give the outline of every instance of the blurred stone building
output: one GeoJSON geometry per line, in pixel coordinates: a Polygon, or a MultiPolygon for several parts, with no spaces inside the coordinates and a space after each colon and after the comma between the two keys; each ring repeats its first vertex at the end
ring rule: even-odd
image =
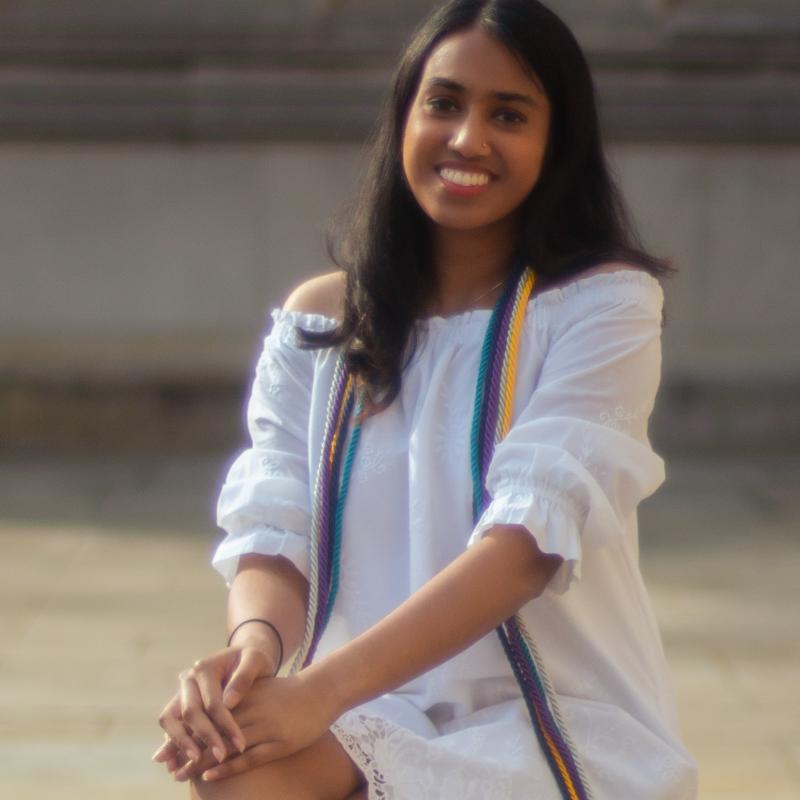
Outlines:
{"type": "MultiPolygon", "coordinates": [[[[329,268],[323,245],[326,220],[352,191],[361,164],[362,148],[403,40],[432,3],[414,0],[1,0],[0,15],[0,445],[4,455],[146,451],[179,452],[235,447],[241,437],[241,401],[269,311],[301,277],[329,268]]],[[[668,284],[663,388],[652,435],[665,450],[796,451],[800,445],[800,268],[800,3],[791,0],[551,0],[584,44],[595,71],[609,151],[646,245],[673,260],[681,273],[668,284]]]]}

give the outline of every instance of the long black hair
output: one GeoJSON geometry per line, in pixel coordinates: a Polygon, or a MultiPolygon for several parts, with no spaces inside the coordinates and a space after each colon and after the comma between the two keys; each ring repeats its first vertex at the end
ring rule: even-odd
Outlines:
{"type": "Polygon", "coordinates": [[[416,32],[401,59],[371,141],[371,157],[358,196],[329,237],[329,252],[334,262],[347,273],[343,319],[335,329],[324,333],[300,332],[306,347],[342,346],[350,370],[368,387],[371,399],[381,407],[387,406],[399,393],[402,371],[417,347],[415,320],[422,314],[435,286],[429,221],[405,183],[401,155],[405,121],[430,53],[444,38],[478,24],[509,49],[543,86],[551,105],[551,124],[546,155],[539,179],[521,207],[521,229],[514,256],[535,268],[539,286],[557,283],[603,261],[622,260],[637,264],[655,276],[666,275],[672,268],[644,252],[634,234],[623,201],[609,171],[601,141],[593,81],[583,51],[566,25],[539,0],[451,0],[435,10],[416,32]]]}

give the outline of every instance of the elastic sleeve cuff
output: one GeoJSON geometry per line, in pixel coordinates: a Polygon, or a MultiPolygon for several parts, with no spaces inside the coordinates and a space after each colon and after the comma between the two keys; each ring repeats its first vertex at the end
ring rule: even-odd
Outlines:
{"type": "Polygon", "coordinates": [[[580,579],[581,548],[580,533],[583,523],[581,512],[563,499],[545,491],[538,492],[527,487],[521,490],[502,490],[497,494],[481,516],[467,544],[468,548],[479,542],[492,527],[500,525],[521,525],[534,537],[542,553],[559,555],[564,560],[546,588],[558,594],[566,592],[573,582],[580,579]]]}
{"type": "Polygon", "coordinates": [[[223,576],[227,585],[231,584],[237,572],[240,556],[251,554],[286,557],[308,580],[309,567],[308,538],[301,534],[265,525],[246,533],[234,537],[228,536],[218,547],[212,559],[213,566],[223,576]]]}

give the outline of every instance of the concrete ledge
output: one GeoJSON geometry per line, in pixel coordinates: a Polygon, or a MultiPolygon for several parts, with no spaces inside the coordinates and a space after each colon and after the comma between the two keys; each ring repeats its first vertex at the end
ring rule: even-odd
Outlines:
{"type": "Polygon", "coordinates": [[[657,450],[666,454],[682,455],[703,454],[727,455],[735,453],[748,454],[783,454],[800,452],[800,417],[797,412],[800,402],[800,385],[799,381],[748,383],[717,381],[712,382],[690,381],[671,382],[667,380],[662,387],[651,423],[651,437],[657,450]]]}
{"type": "MultiPolygon", "coordinates": [[[[374,123],[389,77],[388,70],[323,70],[283,68],[192,67],[172,70],[120,69],[114,70],[54,69],[40,66],[0,70],[0,139],[111,140],[175,140],[210,141],[282,139],[362,139],[374,123]]],[[[608,65],[595,71],[606,136],[615,141],[682,142],[686,141],[788,143],[800,141],[800,71],[733,73],[673,69],[669,66],[630,71],[624,66],[608,65]]]]}
{"type": "Polygon", "coordinates": [[[87,382],[63,383],[56,385],[34,382],[0,386],[0,437],[4,451],[17,457],[53,455],[59,456],[124,454],[194,454],[232,452],[246,439],[244,420],[245,387],[220,381],[215,383],[176,380],[148,384],[120,382],[103,384],[87,382]]]}
{"type": "MultiPolygon", "coordinates": [[[[112,8],[103,14],[86,6],[74,20],[56,7],[39,21],[0,10],[0,138],[100,140],[220,140],[334,138],[361,139],[371,127],[400,47],[427,4],[377,4],[364,17],[337,4],[318,2],[318,11],[285,4],[253,4],[221,13],[218,7],[193,16],[167,2],[161,15],[152,9],[112,8]]],[[[614,140],[680,141],[800,142],[800,12],[777,9],[734,15],[691,8],[616,25],[599,10],[591,20],[579,19],[577,29],[594,69],[607,133],[614,140]]]]}
{"type": "MultiPolygon", "coordinates": [[[[246,440],[244,413],[248,385],[232,380],[193,380],[186,377],[148,382],[97,382],[83,381],[52,383],[32,381],[0,385],[0,437],[4,451],[16,456],[134,454],[190,455],[236,451],[246,440]]],[[[665,457],[738,454],[744,457],[800,453],[800,383],[748,385],[683,381],[664,385],[649,429],[654,448],[665,457]]]]}

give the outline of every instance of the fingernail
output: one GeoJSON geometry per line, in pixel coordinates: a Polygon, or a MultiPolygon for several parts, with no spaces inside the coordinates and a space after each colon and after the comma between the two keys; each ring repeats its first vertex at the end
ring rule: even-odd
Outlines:
{"type": "Polygon", "coordinates": [[[212,749],[213,754],[219,763],[223,762],[226,756],[226,754],[224,750],[218,746],[214,746],[212,749]]]}
{"type": "Polygon", "coordinates": [[[240,753],[244,753],[246,748],[246,744],[245,740],[241,737],[237,736],[234,742],[240,753]]]}
{"type": "Polygon", "coordinates": [[[215,778],[213,770],[208,770],[201,775],[201,779],[205,782],[211,781],[215,778]]]}
{"type": "Polygon", "coordinates": [[[230,690],[224,693],[223,699],[223,703],[228,707],[235,705],[240,699],[238,692],[234,690],[230,690]]]}

